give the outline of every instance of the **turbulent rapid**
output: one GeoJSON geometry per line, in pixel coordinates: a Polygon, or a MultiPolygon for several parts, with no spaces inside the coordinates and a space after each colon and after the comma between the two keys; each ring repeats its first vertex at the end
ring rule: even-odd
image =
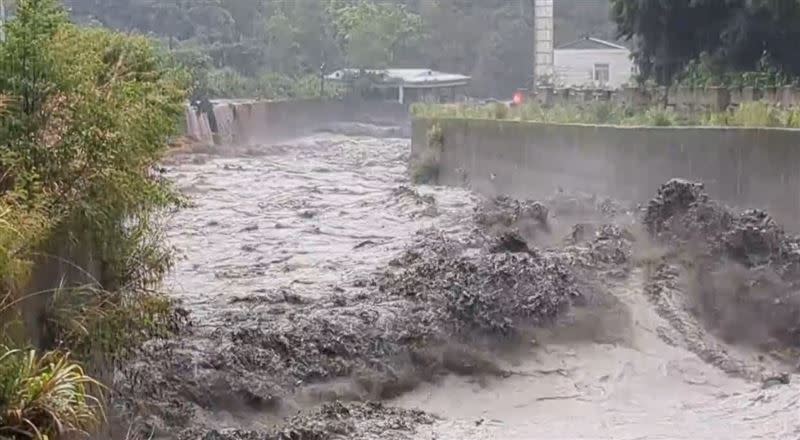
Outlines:
{"type": "Polygon", "coordinates": [[[798,438],[800,390],[785,359],[756,346],[718,337],[704,326],[684,292],[692,286],[677,259],[640,225],[638,207],[592,196],[557,194],[542,203],[481,196],[462,189],[412,185],[408,179],[408,140],[322,133],[283,143],[173,158],[167,173],[194,203],[171,218],[170,239],[182,256],[165,286],[189,313],[192,326],[174,340],[153,342],[144,355],[121,375],[119,391],[127,397],[125,409],[145,431],[164,438],[243,439],[316,439],[747,438],[798,438]]]}

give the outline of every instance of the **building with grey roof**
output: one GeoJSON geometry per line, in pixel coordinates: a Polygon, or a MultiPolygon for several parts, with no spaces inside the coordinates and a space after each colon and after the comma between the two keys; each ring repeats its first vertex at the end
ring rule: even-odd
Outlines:
{"type": "Polygon", "coordinates": [[[416,102],[453,102],[460,99],[471,78],[460,74],[441,72],[429,69],[413,69],[392,68],[388,69],[340,69],[325,76],[326,80],[336,83],[345,85],[362,94],[372,98],[390,100],[406,104],[416,102]]]}

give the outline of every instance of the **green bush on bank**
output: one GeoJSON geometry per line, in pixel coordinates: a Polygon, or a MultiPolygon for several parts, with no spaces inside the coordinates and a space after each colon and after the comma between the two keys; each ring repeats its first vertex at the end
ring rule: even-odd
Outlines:
{"type": "Polygon", "coordinates": [[[167,151],[167,142],[177,131],[187,93],[189,76],[158,52],[149,40],[100,29],[80,28],[71,24],[57,0],[19,0],[15,19],[5,25],[6,40],[0,44],[0,333],[0,438],[54,438],[90,429],[99,416],[88,385],[95,383],[63,353],[71,352],[79,359],[115,363],[152,336],[163,336],[175,329],[175,314],[169,300],[155,289],[171,263],[171,253],[161,238],[160,214],[181,205],[183,200],[155,166],[167,151]],[[87,275],[80,283],[66,279],[46,291],[26,292],[36,260],[55,258],[87,275]],[[23,311],[41,297],[46,299],[43,314],[34,314],[35,323],[23,311]],[[34,344],[46,354],[10,349],[34,344]],[[24,330],[36,326],[41,335],[32,341],[24,330]]]}
{"type": "Polygon", "coordinates": [[[40,357],[34,350],[14,350],[0,346],[0,439],[29,439],[44,440],[64,438],[71,436],[86,435],[105,420],[100,400],[91,394],[98,394],[102,386],[87,375],[79,365],[71,361],[68,356],[57,352],[50,352],[40,357]]]}
{"type": "Polygon", "coordinates": [[[668,108],[656,107],[635,110],[609,101],[599,101],[580,105],[567,104],[544,107],[536,103],[529,103],[523,106],[510,108],[503,104],[494,103],[486,105],[456,104],[414,104],[411,109],[413,117],[426,118],[451,118],[513,120],[550,123],[615,125],[628,126],[695,126],[699,125],[712,126],[767,127],[800,128],[800,109],[784,109],[765,102],[749,102],[726,112],[701,114],[680,114],[668,108]],[[497,108],[503,106],[502,111],[497,108]]]}

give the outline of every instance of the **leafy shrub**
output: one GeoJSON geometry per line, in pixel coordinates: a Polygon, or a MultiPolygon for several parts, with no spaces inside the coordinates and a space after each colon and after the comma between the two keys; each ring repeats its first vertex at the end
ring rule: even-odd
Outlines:
{"type": "Polygon", "coordinates": [[[509,115],[509,108],[506,104],[500,103],[494,103],[492,107],[492,113],[494,118],[499,120],[506,119],[509,115]]]}
{"type": "Polygon", "coordinates": [[[781,126],[781,119],[779,110],[773,106],[763,102],[745,102],[732,112],[730,119],[731,125],[746,127],[774,127],[781,126]]]}
{"type": "Polygon", "coordinates": [[[433,123],[427,133],[428,147],[412,165],[412,181],[419,184],[432,183],[437,181],[439,173],[439,163],[444,142],[443,131],[441,127],[438,123],[433,123]]]}
{"type": "Polygon", "coordinates": [[[80,366],[70,360],[68,355],[56,352],[52,352],[39,356],[33,351],[12,350],[6,347],[0,347],[0,438],[45,440],[67,438],[75,435],[86,434],[101,423],[104,419],[102,407],[98,399],[91,394],[90,389],[97,393],[101,387],[95,380],[88,376],[80,366]]]}
{"type": "MultiPolygon", "coordinates": [[[[12,308],[26,304],[18,289],[27,283],[32,260],[52,248],[87,250],[103,269],[91,288],[97,295],[94,305],[110,316],[121,308],[137,319],[137,330],[148,334],[161,319],[159,310],[150,307],[154,288],[171,265],[171,253],[160,236],[159,214],[182,204],[182,199],[155,166],[166,152],[169,138],[176,132],[188,86],[188,77],[160,54],[147,39],[99,29],[84,29],[69,24],[57,0],[20,0],[15,19],[7,24],[7,41],[0,43],[0,95],[7,97],[0,132],[0,170],[4,171],[0,180],[0,256],[0,314],[14,315],[12,308]]],[[[46,316],[56,330],[67,328],[66,323],[92,315],[78,306],[69,314],[46,316]]],[[[36,342],[50,346],[69,335],[55,333],[50,340],[36,342]]],[[[68,283],[62,289],[70,294],[80,290],[68,283]]],[[[126,339],[119,335],[118,342],[138,343],[140,339],[126,339]]],[[[73,297],[75,304],[86,304],[77,296],[73,297]]],[[[36,292],[49,297],[52,292],[36,292]]],[[[116,350],[132,348],[120,345],[116,350]]]]}

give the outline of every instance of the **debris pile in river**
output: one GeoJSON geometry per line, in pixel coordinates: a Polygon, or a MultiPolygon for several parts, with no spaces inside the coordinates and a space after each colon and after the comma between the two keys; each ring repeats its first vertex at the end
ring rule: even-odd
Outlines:
{"type": "Polygon", "coordinates": [[[702,184],[683,180],[673,179],[659,189],[657,197],[650,201],[645,214],[644,223],[651,235],[662,242],[692,244],[693,250],[702,252],[715,259],[726,259],[749,268],[768,266],[773,269],[786,281],[800,281],[800,239],[787,234],[765,211],[751,209],[738,214],[733,213],[726,207],[710,199],[704,191],[702,184]]]}
{"type": "Polygon", "coordinates": [[[484,249],[460,249],[459,244],[437,235],[432,235],[422,240],[419,246],[408,251],[402,259],[405,263],[402,270],[388,274],[381,280],[380,289],[393,296],[409,298],[437,314],[437,320],[444,330],[454,335],[468,335],[474,332],[502,335],[512,334],[519,328],[545,323],[562,313],[580,293],[569,267],[558,257],[528,250],[521,239],[507,240],[519,253],[505,252],[499,253],[484,249]]]}
{"type": "Polygon", "coordinates": [[[324,404],[319,409],[292,417],[284,426],[271,432],[264,432],[240,430],[213,430],[207,431],[187,430],[179,437],[184,440],[321,440],[335,439],[342,440],[348,439],[359,440],[411,440],[416,426],[433,423],[433,418],[421,411],[399,409],[387,407],[379,403],[351,403],[333,402],[324,404]]]}
{"type": "Polygon", "coordinates": [[[433,217],[439,215],[435,199],[432,195],[421,195],[418,190],[405,185],[401,185],[392,191],[392,197],[400,202],[408,205],[408,211],[412,217],[418,217],[422,216],[433,217]]]}
{"type": "Polygon", "coordinates": [[[704,184],[680,179],[672,179],[658,189],[656,197],[649,202],[646,209],[643,222],[649,234],[655,238],[665,242],[673,240],[688,241],[703,239],[710,234],[716,234],[730,227],[733,219],[729,212],[708,197],[704,190],[704,184]]]}
{"type": "MultiPolygon", "coordinates": [[[[146,408],[144,424],[172,433],[176,427],[195,427],[207,435],[191,437],[214,439],[329,438],[330,433],[342,431],[342,438],[369,438],[374,433],[361,428],[373,426],[383,433],[389,427],[417,423],[421,416],[366,406],[326,406],[323,411],[346,408],[349,415],[332,417],[308,415],[307,421],[317,420],[323,425],[289,422],[285,432],[208,431],[216,426],[204,416],[225,411],[283,414],[325,402],[341,400],[379,400],[395,397],[447,372],[470,375],[506,375],[495,359],[498,348],[516,340],[533,327],[551,323],[566,314],[572,304],[583,303],[593,278],[583,275],[629,265],[632,238],[623,227],[595,226],[578,242],[568,248],[544,251],[533,248],[523,232],[527,226],[538,233],[548,229],[548,209],[542,203],[498,197],[475,209],[476,227],[453,234],[436,228],[419,232],[417,240],[376,275],[362,274],[349,285],[325,287],[323,291],[300,295],[289,288],[268,291],[268,295],[232,297],[232,312],[217,314],[224,321],[199,344],[195,341],[170,341],[154,346],[141,362],[125,368],[124,393],[131,397],[131,407],[146,408]],[[376,410],[375,421],[362,411],[376,410]]],[[[403,185],[392,192],[392,198],[412,209],[436,209],[435,199],[403,185]]]]}
{"type": "Polygon", "coordinates": [[[511,229],[519,230],[524,236],[533,236],[539,231],[549,232],[548,216],[549,212],[546,206],[537,201],[525,200],[521,201],[507,196],[498,196],[491,199],[485,199],[475,209],[475,220],[476,224],[489,230],[500,231],[511,229]]]}
{"type": "Polygon", "coordinates": [[[601,225],[596,225],[577,224],[566,242],[573,246],[567,249],[571,251],[572,257],[579,266],[586,269],[600,270],[611,269],[621,274],[626,273],[630,269],[631,257],[633,253],[633,244],[636,240],[635,236],[626,228],[616,225],[605,224],[601,225]]]}
{"type": "Polygon", "coordinates": [[[800,346],[800,238],[789,236],[765,211],[749,210],[737,214],[711,199],[705,192],[702,184],[673,178],[660,188],[656,197],[650,201],[644,216],[644,223],[649,233],[657,240],[681,251],[693,260],[687,268],[698,312],[715,326],[727,337],[758,343],[779,343],[800,346]]]}

